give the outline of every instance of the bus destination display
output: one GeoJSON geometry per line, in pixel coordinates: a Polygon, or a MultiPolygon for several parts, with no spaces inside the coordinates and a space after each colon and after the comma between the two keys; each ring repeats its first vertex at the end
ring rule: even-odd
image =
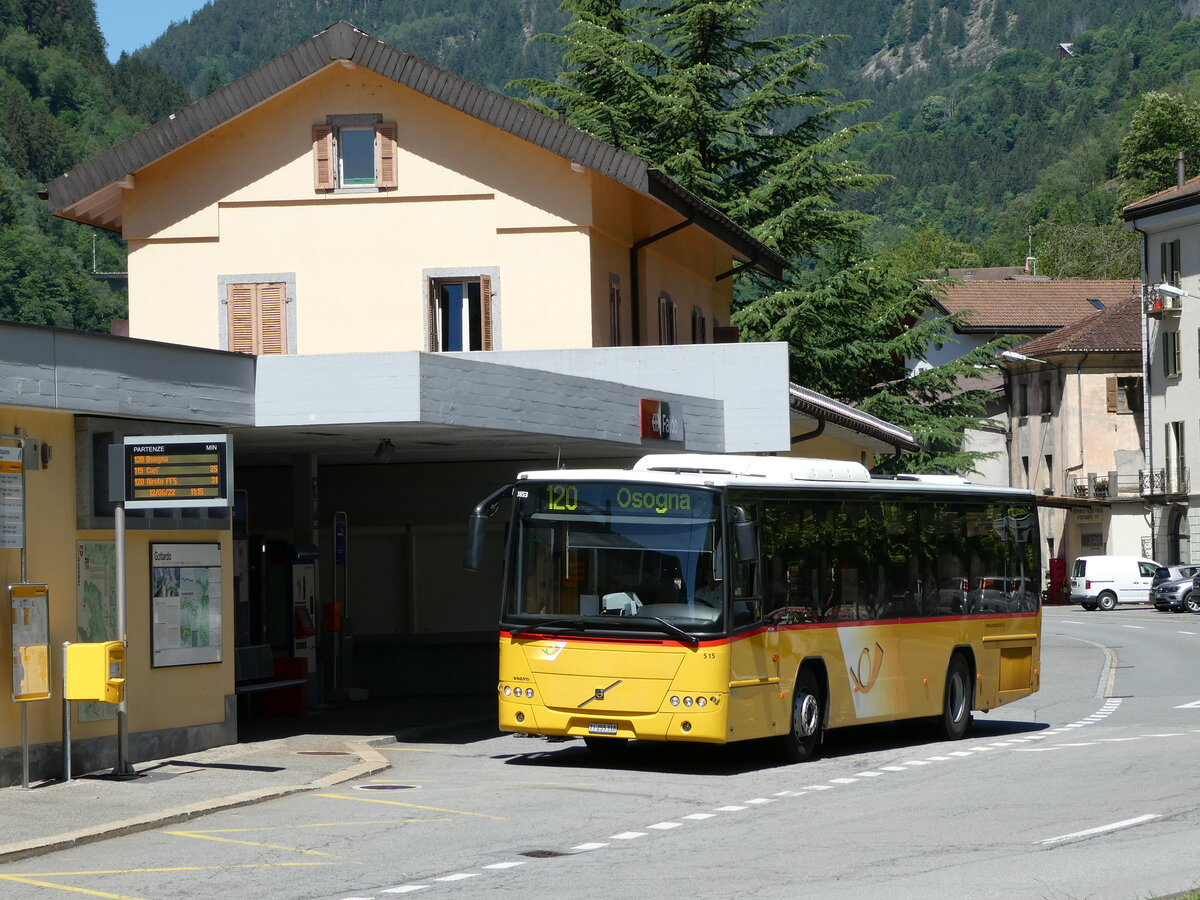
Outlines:
{"type": "Polygon", "coordinates": [[[124,448],[125,488],[126,505],[133,508],[155,506],[228,506],[230,494],[228,482],[228,442],[225,435],[199,436],[142,438],[139,442],[126,441],[124,448]]]}

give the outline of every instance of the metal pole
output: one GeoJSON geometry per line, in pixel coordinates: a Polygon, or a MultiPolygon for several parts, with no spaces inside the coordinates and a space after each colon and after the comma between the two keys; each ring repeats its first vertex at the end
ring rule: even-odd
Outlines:
{"type": "Polygon", "coordinates": [[[67,698],[67,649],[71,642],[63,642],[62,670],[63,720],[62,757],[63,781],[70,782],[72,778],[71,763],[71,715],[70,702],[67,698]]]}
{"type": "MultiPolygon", "coordinates": [[[[115,506],[115,537],[117,616],[117,630],[119,637],[126,649],[126,658],[128,658],[128,645],[126,621],[126,531],[124,502],[118,502],[115,506]]],[[[126,677],[123,696],[117,708],[117,727],[118,731],[117,764],[112,774],[120,776],[135,774],[128,761],[128,734],[127,715],[128,669],[126,669],[126,677]]]]}
{"type": "Polygon", "coordinates": [[[24,790],[30,790],[29,777],[29,736],[28,713],[28,700],[21,703],[22,752],[22,786],[24,790]]]}

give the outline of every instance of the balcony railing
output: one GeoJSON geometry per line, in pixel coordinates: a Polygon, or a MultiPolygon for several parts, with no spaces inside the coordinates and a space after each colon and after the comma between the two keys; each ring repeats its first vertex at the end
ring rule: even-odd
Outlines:
{"type": "Polygon", "coordinates": [[[1145,495],[1141,485],[1140,474],[1119,474],[1114,471],[1099,473],[1072,474],[1068,476],[1068,495],[1076,498],[1101,500],[1124,499],[1138,499],[1145,495]]]}
{"type": "Polygon", "coordinates": [[[1189,493],[1189,470],[1184,468],[1163,467],[1139,471],[1140,490],[1143,497],[1149,497],[1183,495],[1189,493]]]}

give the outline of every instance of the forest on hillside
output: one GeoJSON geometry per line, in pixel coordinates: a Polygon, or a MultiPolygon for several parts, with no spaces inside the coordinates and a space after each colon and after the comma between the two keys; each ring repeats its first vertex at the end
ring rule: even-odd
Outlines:
{"type": "MultiPolygon", "coordinates": [[[[1030,247],[1059,275],[1094,275],[1090,259],[1063,265],[1064,239],[1117,244],[1129,237],[1113,227],[1124,184],[1118,173],[1121,142],[1144,94],[1162,90],[1191,105],[1199,101],[1200,0],[850,0],[835,4],[804,0],[762,2],[758,36],[828,35],[808,72],[807,88],[868,105],[844,111],[840,124],[857,132],[843,153],[884,178],[874,189],[843,196],[846,208],[873,217],[865,233],[881,251],[915,242],[943,257],[926,263],[1010,264],[1022,260],[1030,247]]],[[[562,33],[572,15],[555,0],[497,0],[483,7],[461,0],[215,0],[135,54],[108,64],[92,0],[0,0],[0,316],[99,329],[120,309],[123,296],[89,272],[124,269],[120,240],[47,217],[37,188],[70,167],[288,49],[342,18],[386,41],[499,90],[522,96],[521,78],[554,79],[563,68],[562,47],[542,36],[562,33]]],[[[614,0],[588,0],[595,9],[622,5],[614,0]]]]}

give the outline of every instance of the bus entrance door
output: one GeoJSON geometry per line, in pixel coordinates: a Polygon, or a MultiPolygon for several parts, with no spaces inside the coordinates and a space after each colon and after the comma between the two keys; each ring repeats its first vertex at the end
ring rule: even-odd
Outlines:
{"type": "Polygon", "coordinates": [[[786,733],[788,725],[786,706],[781,695],[779,630],[775,627],[766,627],[731,643],[728,722],[730,740],[737,740],[786,733]]]}

